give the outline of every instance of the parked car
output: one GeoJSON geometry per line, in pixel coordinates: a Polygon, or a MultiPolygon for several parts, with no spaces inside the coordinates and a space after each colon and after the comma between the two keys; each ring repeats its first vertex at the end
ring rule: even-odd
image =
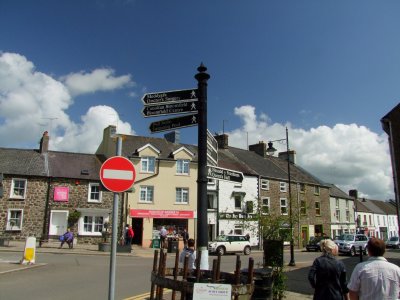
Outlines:
{"type": "Polygon", "coordinates": [[[399,237],[395,236],[393,237],[392,237],[386,241],[386,248],[392,248],[399,249],[400,247],[399,237]]]}
{"type": "Polygon", "coordinates": [[[368,240],[367,236],[363,234],[343,234],[339,236],[339,237],[335,242],[338,246],[339,253],[350,254],[351,256],[355,256],[359,252],[359,248],[361,245],[363,253],[366,254],[366,248],[368,240]]]}
{"type": "Polygon", "coordinates": [[[251,246],[249,241],[245,235],[219,235],[213,242],[209,242],[208,249],[210,253],[217,253],[223,255],[227,253],[236,253],[241,252],[248,256],[251,252],[251,246]]]}
{"type": "Polygon", "coordinates": [[[313,251],[321,251],[320,245],[320,241],[324,239],[330,239],[330,237],[326,236],[320,236],[316,237],[311,237],[309,241],[306,246],[306,249],[308,252],[313,251]]]}

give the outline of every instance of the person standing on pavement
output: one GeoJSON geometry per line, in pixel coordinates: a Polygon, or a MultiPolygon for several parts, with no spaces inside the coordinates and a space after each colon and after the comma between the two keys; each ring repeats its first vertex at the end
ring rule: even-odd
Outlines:
{"type": "Polygon", "coordinates": [[[320,246],[323,253],[322,255],[314,260],[308,275],[308,279],[311,285],[315,290],[313,300],[349,300],[349,297],[346,278],[346,270],[343,262],[336,259],[335,257],[338,253],[338,247],[331,239],[326,239],[320,241],[320,246]]]}
{"type": "Polygon", "coordinates": [[[386,248],[384,240],[372,237],[369,240],[367,244],[367,248],[369,259],[362,263],[357,264],[352,273],[348,286],[351,300],[387,299],[391,299],[395,300],[400,298],[400,268],[396,265],[389,262],[383,257],[386,248]]]}
{"type": "Polygon", "coordinates": [[[161,249],[164,248],[166,248],[166,241],[167,235],[167,231],[163,225],[160,231],[160,241],[161,249]]]}
{"type": "Polygon", "coordinates": [[[181,234],[183,240],[184,246],[184,248],[185,250],[188,246],[189,234],[186,229],[187,228],[184,228],[181,234]]]}
{"type": "Polygon", "coordinates": [[[131,225],[129,225],[126,233],[126,238],[125,245],[130,245],[132,244],[132,240],[134,236],[134,232],[131,225]]]}

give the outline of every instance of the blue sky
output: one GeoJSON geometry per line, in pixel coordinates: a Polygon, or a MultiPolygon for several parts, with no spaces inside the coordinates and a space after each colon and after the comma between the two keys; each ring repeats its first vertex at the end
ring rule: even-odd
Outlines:
{"type": "MultiPolygon", "coordinates": [[[[201,61],[205,64],[211,77],[208,83],[208,127],[210,131],[229,134],[229,145],[243,148],[258,142],[284,138],[286,125],[289,129],[290,147],[296,151],[298,164],[323,180],[336,184],[346,192],[356,187],[361,195],[378,200],[393,198],[392,176],[386,134],[381,130],[380,119],[400,101],[400,1],[229,1],[225,0],[215,1],[40,1],[0,0],[0,147],[36,148],[44,130],[51,131],[51,149],[56,150],[93,153],[100,141],[103,128],[111,124],[118,125],[118,132],[148,136],[150,123],[161,118],[144,118],[141,113],[143,106],[141,99],[144,93],[193,88],[198,84],[194,78],[201,61]]],[[[197,144],[197,128],[180,129],[182,142],[197,144]]],[[[286,146],[277,144],[282,151],[286,146]]]]}

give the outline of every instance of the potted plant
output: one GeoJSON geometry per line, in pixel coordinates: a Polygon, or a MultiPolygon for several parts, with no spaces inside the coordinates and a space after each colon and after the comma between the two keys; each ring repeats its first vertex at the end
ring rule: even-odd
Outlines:
{"type": "Polygon", "coordinates": [[[81,216],[81,212],[80,212],[76,210],[72,211],[74,212],[69,213],[67,223],[68,221],[68,227],[73,227],[77,222],[81,216]]]}
{"type": "Polygon", "coordinates": [[[111,250],[111,245],[109,241],[110,234],[109,230],[108,230],[110,226],[109,222],[105,222],[103,225],[102,237],[102,241],[98,244],[98,250],[101,251],[106,252],[110,252],[111,250]]]}

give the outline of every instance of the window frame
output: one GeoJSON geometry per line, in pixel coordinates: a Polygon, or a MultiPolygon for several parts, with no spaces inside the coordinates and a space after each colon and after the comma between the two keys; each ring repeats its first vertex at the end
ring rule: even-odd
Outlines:
{"type": "MultiPolygon", "coordinates": [[[[6,231],[22,231],[23,221],[24,210],[20,208],[11,208],[7,209],[7,216],[6,231]],[[20,212],[19,225],[17,228],[13,228],[18,225],[11,226],[10,224],[11,218],[11,213],[13,212],[20,212]]],[[[15,219],[14,217],[13,219],[15,219]]],[[[18,221],[18,218],[17,219],[18,221]]]]}
{"type": "Polygon", "coordinates": [[[261,200],[261,214],[264,215],[269,215],[270,213],[270,197],[262,197],[261,200]],[[264,200],[267,200],[268,203],[266,204],[265,205],[264,200]],[[264,208],[267,208],[267,212],[265,212],[264,208]]]}
{"type": "Polygon", "coordinates": [[[96,182],[89,182],[88,187],[88,202],[91,203],[101,203],[102,201],[102,193],[100,183],[96,182]],[[92,198],[92,194],[95,194],[95,192],[92,192],[92,188],[93,188],[96,187],[98,188],[98,191],[99,199],[94,199],[92,198]]]}
{"type": "Polygon", "coordinates": [[[269,190],[270,188],[270,184],[268,179],[261,179],[261,189],[264,190],[269,190]]]}
{"type": "Polygon", "coordinates": [[[306,187],[305,183],[300,183],[299,186],[300,193],[305,193],[306,187]]]}
{"type": "Polygon", "coordinates": [[[185,205],[189,204],[189,188],[181,187],[176,187],[176,191],[175,204],[181,205],[185,205]],[[186,194],[186,202],[183,201],[186,194]],[[181,201],[178,201],[178,196],[180,197],[181,201]]]}
{"type": "Polygon", "coordinates": [[[300,215],[307,215],[307,203],[305,199],[304,200],[300,200],[300,215]]]}
{"type": "Polygon", "coordinates": [[[148,173],[152,174],[155,173],[155,169],[156,159],[154,156],[144,156],[142,157],[141,158],[140,164],[141,168],[141,173],[148,173]],[[152,169],[150,168],[151,164],[151,160],[153,162],[152,167],[152,169]],[[146,167],[144,170],[143,165],[145,163],[146,163],[146,167]]]}
{"type": "Polygon", "coordinates": [[[139,199],[138,203],[153,203],[154,201],[154,186],[150,185],[142,185],[140,186],[139,199]],[[145,196],[144,199],[143,197],[142,199],[143,191],[145,196]],[[151,192],[151,193],[149,192],[150,190],[151,192]],[[151,197],[148,196],[151,195],[151,197]]]}
{"type": "Polygon", "coordinates": [[[207,196],[207,209],[210,210],[216,210],[218,208],[217,205],[217,195],[213,193],[208,193],[207,196]]]}
{"type": "Polygon", "coordinates": [[[281,215],[288,215],[288,202],[287,198],[280,198],[280,209],[281,215]],[[282,205],[282,201],[286,202],[284,203],[286,204],[282,205]],[[283,213],[283,208],[286,211],[284,212],[283,213]]]}
{"type": "Polygon", "coordinates": [[[28,180],[25,178],[12,178],[11,182],[10,197],[12,199],[20,200],[24,200],[26,199],[27,187],[28,180]],[[22,181],[24,182],[23,195],[18,195],[15,193],[15,189],[20,187],[16,187],[15,185],[16,181],[22,181]]]}
{"type": "Polygon", "coordinates": [[[316,185],[314,187],[314,194],[316,195],[320,195],[320,186],[316,185]]]}
{"type": "Polygon", "coordinates": [[[179,175],[189,175],[190,173],[190,160],[186,159],[177,159],[176,164],[176,174],[179,175]],[[186,173],[185,167],[187,168],[187,172],[186,173]],[[180,169],[181,167],[181,171],[180,169]]]}
{"type": "Polygon", "coordinates": [[[315,212],[316,216],[321,216],[321,202],[319,201],[315,201],[315,212]]]}
{"type": "Polygon", "coordinates": [[[281,180],[280,184],[279,189],[280,187],[280,192],[287,192],[287,184],[286,182],[282,182],[281,180]]]}
{"type": "Polygon", "coordinates": [[[243,196],[240,194],[235,194],[233,198],[234,198],[234,210],[237,211],[242,211],[243,196]],[[240,205],[241,206],[237,206],[237,201],[239,201],[240,205]]]}
{"type": "Polygon", "coordinates": [[[78,221],[78,233],[79,235],[92,236],[101,236],[104,229],[104,224],[109,221],[108,220],[108,216],[103,213],[101,214],[86,212],[81,214],[81,216],[78,221]],[[90,224],[91,231],[85,230],[87,226],[86,224],[90,224]],[[85,218],[91,218],[91,222],[85,222],[85,218]],[[99,223],[97,219],[102,218],[102,223],[99,223]],[[97,228],[98,230],[94,230],[97,228]],[[101,225],[100,230],[99,228],[101,225]]]}
{"type": "Polygon", "coordinates": [[[335,212],[336,216],[336,221],[339,222],[340,222],[340,218],[341,212],[340,214],[340,209],[337,208],[335,212]]]}

